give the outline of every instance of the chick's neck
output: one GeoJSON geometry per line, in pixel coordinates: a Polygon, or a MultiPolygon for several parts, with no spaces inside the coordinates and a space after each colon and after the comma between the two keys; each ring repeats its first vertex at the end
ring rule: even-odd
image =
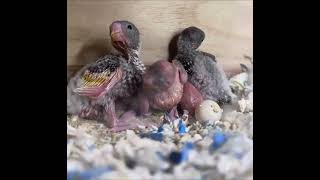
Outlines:
{"type": "Polygon", "coordinates": [[[197,51],[193,49],[189,48],[183,48],[179,50],[177,54],[176,59],[182,64],[184,68],[190,76],[193,72],[193,68],[192,68],[194,64],[195,59],[197,54],[197,51]]]}
{"type": "Polygon", "coordinates": [[[146,69],[146,68],[143,62],[140,60],[139,55],[139,50],[133,49],[129,49],[128,48],[127,53],[128,62],[134,65],[135,68],[142,74],[144,74],[146,69]]]}

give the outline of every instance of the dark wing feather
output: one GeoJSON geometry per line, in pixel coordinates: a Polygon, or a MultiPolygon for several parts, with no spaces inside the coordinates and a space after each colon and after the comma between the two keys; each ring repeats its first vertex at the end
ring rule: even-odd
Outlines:
{"type": "Polygon", "coordinates": [[[73,91],[79,94],[79,95],[93,97],[91,98],[96,98],[106,93],[120,80],[122,76],[122,72],[120,68],[120,63],[118,58],[114,56],[107,56],[103,58],[105,59],[100,59],[88,67],[84,72],[81,77],[82,85],[78,88],[73,91]]]}
{"type": "Polygon", "coordinates": [[[215,56],[211,54],[206,52],[200,51],[204,56],[208,56],[209,57],[215,62],[217,62],[216,57],[215,56]]]}

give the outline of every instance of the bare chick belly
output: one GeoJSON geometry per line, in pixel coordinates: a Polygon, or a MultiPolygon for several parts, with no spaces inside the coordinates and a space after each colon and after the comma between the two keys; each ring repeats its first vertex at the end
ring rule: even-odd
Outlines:
{"type": "Polygon", "coordinates": [[[183,85],[179,83],[174,83],[176,84],[172,87],[168,89],[168,91],[156,94],[152,99],[150,102],[150,106],[155,109],[162,110],[169,110],[171,109],[179,103],[182,97],[183,91],[183,85]]]}

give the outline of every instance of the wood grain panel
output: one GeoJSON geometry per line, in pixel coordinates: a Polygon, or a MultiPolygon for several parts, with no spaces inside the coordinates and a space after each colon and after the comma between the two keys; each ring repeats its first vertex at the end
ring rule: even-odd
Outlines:
{"type": "Polygon", "coordinates": [[[250,64],[243,56],[245,54],[252,56],[253,48],[253,6],[251,0],[223,0],[219,1],[207,0],[194,1],[188,0],[175,0],[171,1],[145,0],[132,1],[128,0],[68,0],[68,52],[67,61],[68,65],[82,65],[92,61],[101,56],[113,50],[108,35],[108,27],[111,22],[115,20],[125,19],[133,22],[140,29],[142,43],[141,56],[144,62],[148,65],[160,59],[168,58],[168,46],[171,38],[178,32],[184,28],[192,25],[202,28],[206,34],[206,38],[200,49],[211,53],[215,55],[226,71],[239,71],[239,63],[250,64]]]}

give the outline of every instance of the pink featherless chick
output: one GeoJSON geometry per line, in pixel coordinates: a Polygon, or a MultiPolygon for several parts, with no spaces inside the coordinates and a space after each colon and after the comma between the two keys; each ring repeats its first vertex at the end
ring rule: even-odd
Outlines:
{"type": "Polygon", "coordinates": [[[140,115],[145,115],[149,112],[150,108],[157,110],[165,111],[169,113],[169,117],[172,121],[178,117],[177,106],[181,99],[183,95],[183,87],[187,80],[187,74],[180,62],[176,61],[170,62],[166,60],[159,60],[150,66],[147,70],[143,77],[143,90],[140,96],[140,115]]]}

